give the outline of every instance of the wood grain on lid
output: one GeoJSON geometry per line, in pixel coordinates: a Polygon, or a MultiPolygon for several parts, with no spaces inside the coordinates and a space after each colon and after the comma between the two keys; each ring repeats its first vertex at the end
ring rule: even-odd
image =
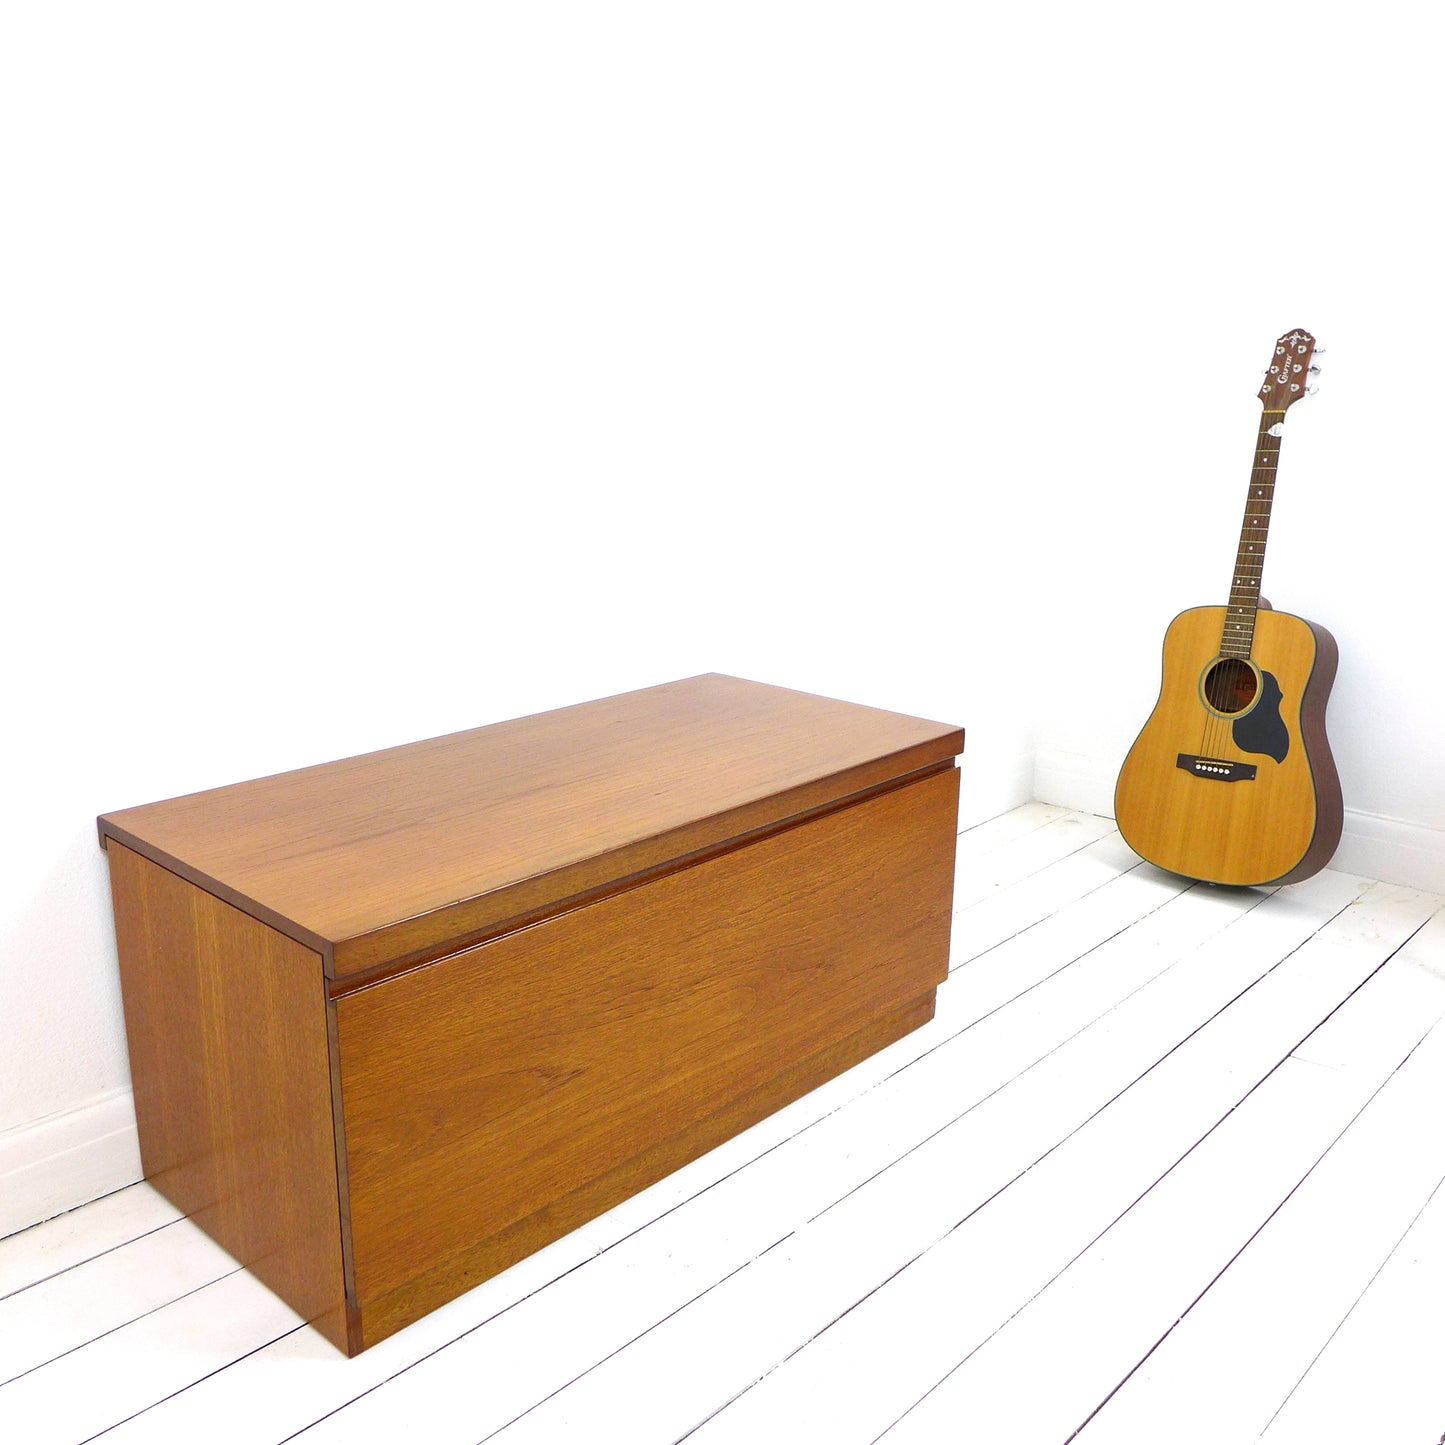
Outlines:
{"type": "Polygon", "coordinates": [[[105,815],[98,820],[102,840],[113,837],[318,950],[334,977],[354,975],[400,957],[425,954],[696,851],[711,848],[947,760],[963,749],[960,728],[716,674],[709,675],[105,815]]]}

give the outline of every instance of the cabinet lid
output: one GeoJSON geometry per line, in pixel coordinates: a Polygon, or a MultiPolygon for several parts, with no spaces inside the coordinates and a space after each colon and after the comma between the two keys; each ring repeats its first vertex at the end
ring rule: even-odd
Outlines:
{"type": "Polygon", "coordinates": [[[439,955],[791,821],[949,760],[963,749],[963,731],[957,727],[716,674],[708,675],[104,815],[98,820],[102,845],[112,838],[317,950],[333,978],[354,978],[380,967],[439,955]]]}

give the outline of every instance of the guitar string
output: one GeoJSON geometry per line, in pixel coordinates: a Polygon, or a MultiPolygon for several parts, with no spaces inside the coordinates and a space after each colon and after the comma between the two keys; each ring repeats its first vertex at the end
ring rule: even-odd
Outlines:
{"type": "MultiPolygon", "coordinates": [[[[1243,592],[1251,593],[1253,604],[1246,663],[1253,658],[1257,633],[1263,558],[1273,497],[1274,483],[1279,447],[1276,437],[1273,448],[1267,423],[1271,412],[1267,410],[1261,415],[1254,467],[1251,472],[1250,491],[1245,510],[1245,527],[1254,541],[1248,547],[1256,553],[1246,568],[1243,554],[1247,544],[1241,535],[1241,548],[1236,567],[1236,578],[1243,592]],[[1277,461],[1271,470],[1271,456],[1277,461]]],[[[1254,684],[1255,696],[1259,691],[1257,678],[1254,684]]]]}
{"type": "MultiPolygon", "coordinates": [[[[1231,625],[1231,610],[1247,589],[1251,579],[1255,584],[1255,623],[1257,627],[1259,583],[1263,557],[1249,559],[1253,571],[1246,567],[1245,551],[1254,549],[1245,538],[1257,528],[1256,518],[1263,520],[1261,530],[1267,531],[1269,513],[1273,498],[1273,477],[1265,460],[1269,453],[1267,417],[1270,413],[1267,409],[1261,419],[1229,601],[1225,607],[1218,659],[1206,672],[1200,683],[1204,696],[1201,703],[1205,716],[1200,755],[1227,760],[1226,751],[1233,743],[1234,714],[1222,716],[1210,707],[1210,681],[1217,683],[1213,689],[1219,704],[1227,708],[1235,684],[1237,669],[1227,666],[1224,649],[1231,625]],[[1264,507],[1252,510],[1256,496],[1264,500],[1264,507]]],[[[1254,653],[1255,626],[1251,626],[1245,666],[1254,653]]]]}
{"type": "MultiPolygon", "coordinates": [[[[1279,437],[1271,450],[1270,415],[1283,416],[1289,404],[1284,408],[1263,408],[1229,601],[1225,608],[1218,658],[1200,678],[1201,705],[1205,715],[1200,755],[1226,759],[1225,747],[1233,745],[1233,725],[1238,712],[1222,715],[1231,702],[1238,702],[1238,666],[1226,666],[1225,644],[1230,632],[1230,614],[1238,596],[1240,607],[1252,587],[1252,615],[1242,664],[1254,673],[1259,665],[1254,661],[1263,561],[1278,469],[1279,437]],[[1211,690],[1221,706],[1218,712],[1211,705],[1211,690]],[[1262,535],[1252,542],[1245,539],[1257,529],[1262,535]],[[1257,554],[1246,559],[1246,551],[1257,554]]],[[[1312,343],[1302,365],[1307,366],[1314,359],[1312,343]]],[[[1256,700],[1261,689],[1256,676],[1251,701],[1256,700]]],[[[1268,386],[1260,389],[1268,399],[1268,386]]]]}
{"type": "MultiPolygon", "coordinates": [[[[1206,678],[1215,682],[1212,699],[1206,682],[1206,702],[1213,701],[1220,711],[1211,713],[1207,731],[1211,756],[1227,761],[1231,750],[1233,718],[1219,713],[1231,714],[1230,704],[1237,701],[1237,667],[1232,663],[1233,654],[1225,651],[1230,639],[1233,611],[1243,597],[1244,556],[1251,527],[1250,506],[1259,476],[1259,460],[1264,433],[1263,416],[1250,481],[1228,603],[1224,610],[1218,660],[1206,678]]],[[[1243,640],[1235,636],[1234,644],[1243,640]]]]}

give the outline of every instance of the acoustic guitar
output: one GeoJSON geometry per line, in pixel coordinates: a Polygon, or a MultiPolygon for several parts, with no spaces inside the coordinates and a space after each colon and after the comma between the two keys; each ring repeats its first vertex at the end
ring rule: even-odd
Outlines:
{"type": "Polygon", "coordinates": [[[1279,338],[1260,394],[1263,410],[1228,605],[1195,607],[1174,618],[1165,635],[1159,700],[1123,763],[1115,793],[1116,820],[1124,839],[1141,857],[1173,873],[1216,884],[1251,885],[1300,881],[1324,867],[1337,847],[1343,822],[1340,788],[1325,729],[1325,712],[1338,661],[1337,645],[1326,628],[1275,609],[1259,595],[1285,413],[1305,392],[1314,368],[1315,338],[1298,329],[1279,338]]]}

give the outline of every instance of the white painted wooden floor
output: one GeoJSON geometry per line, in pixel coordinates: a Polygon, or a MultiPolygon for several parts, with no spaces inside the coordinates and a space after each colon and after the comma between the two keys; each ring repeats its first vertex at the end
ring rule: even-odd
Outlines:
{"type": "Polygon", "coordinates": [[[354,1361],[343,1359],[143,1184],[0,1242],[0,1437],[7,1445],[327,1442],[674,1442],[936,1442],[1235,1442],[1436,1445],[1445,1429],[1445,1023],[1445,899],[1332,872],[1276,893],[1191,887],[1138,862],[1108,821],[1032,804],[961,835],[953,971],[932,1024],[717,1151],[354,1361]]]}

